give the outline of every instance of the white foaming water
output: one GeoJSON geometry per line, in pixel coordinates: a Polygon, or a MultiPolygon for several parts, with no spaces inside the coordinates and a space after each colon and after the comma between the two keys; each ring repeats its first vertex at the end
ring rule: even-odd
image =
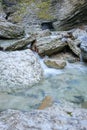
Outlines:
{"type": "Polygon", "coordinates": [[[35,51],[34,53],[35,55],[38,59],[44,72],[44,76],[47,77],[54,75],[60,74],[63,73],[63,70],[59,69],[50,68],[45,65],[44,60],[44,59],[48,57],[46,56],[43,58],[41,58],[35,51]]]}
{"type": "Polygon", "coordinates": [[[81,61],[82,62],[73,63],[75,64],[71,63],[66,62],[68,63],[67,64],[65,68],[63,69],[59,69],[49,68],[49,67],[45,65],[44,60],[45,59],[49,57],[47,56],[46,56],[43,58],[41,58],[35,51],[34,53],[35,55],[38,59],[40,63],[43,70],[44,75],[45,79],[47,77],[53,76],[64,73],[68,72],[68,70],[72,70],[72,69],[82,72],[84,72],[84,69],[86,73],[87,69],[87,65],[83,65],[85,64],[81,61]]]}
{"type": "Polygon", "coordinates": [[[40,63],[44,71],[44,75],[47,77],[52,76],[50,75],[55,75],[63,73],[64,72],[60,69],[57,69],[49,68],[45,65],[43,60],[45,59],[40,59],[40,63]]]}

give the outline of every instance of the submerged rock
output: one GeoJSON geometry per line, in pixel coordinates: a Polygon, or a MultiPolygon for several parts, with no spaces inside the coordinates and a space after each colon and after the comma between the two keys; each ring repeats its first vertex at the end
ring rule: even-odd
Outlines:
{"type": "Polygon", "coordinates": [[[85,101],[81,103],[81,107],[84,108],[86,108],[87,110],[87,101],[85,101]]]}
{"type": "Polygon", "coordinates": [[[10,91],[20,89],[26,88],[30,87],[36,83],[38,83],[42,77],[42,70],[40,65],[38,61],[32,51],[28,49],[28,50],[21,51],[9,52],[4,52],[0,51],[0,91],[10,91]]]}
{"type": "Polygon", "coordinates": [[[0,18],[0,38],[7,39],[9,39],[20,38],[24,36],[24,31],[23,27],[16,25],[6,21],[7,20],[1,20],[0,18]]]}
{"type": "Polygon", "coordinates": [[[50,59],[45,59],[44,62],[48,67],[58,69],[63,69],[66,65],[66,61],[62,60],[50,59]]]}
{"type": "Polygon", "coordinates": [[[48,107],[52,106],[53,102],[53,100],[51,96],[46,96],[43,100],[41,104],[38,109],[41,110],[46,109],[48,107]]]}

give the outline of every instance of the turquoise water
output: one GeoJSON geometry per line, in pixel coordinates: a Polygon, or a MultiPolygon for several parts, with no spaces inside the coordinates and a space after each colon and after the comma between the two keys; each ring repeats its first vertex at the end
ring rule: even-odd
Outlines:
{"type": "Polygon", "coordinates": [[[67,102],[74,103],[76,106],[76,103],[79,107],[82,103],[87,101],[87,65],[86,65],[82,63],[79,63],[75,64],[67,64],[67,66],[66,68],[62,70],[48,69],[50,71],[45,71],[47,68],[45,67],[43,67],[44,69],[45,74],[43,75],[45,76],[43,80],[38,84],[28,89],[24,90],[20,90],[13,92],[9,93],[5,92],[5,93],[0,92],[0,111],[5,110],[9,108],[23,110],[23,111],[27,111],[31,109],[35,109],[38,108],[38,107],[42,101],[46,96],[51,96],[54,102],[54,103],[58,103],[58,104],[63,100],[67,102]]]}

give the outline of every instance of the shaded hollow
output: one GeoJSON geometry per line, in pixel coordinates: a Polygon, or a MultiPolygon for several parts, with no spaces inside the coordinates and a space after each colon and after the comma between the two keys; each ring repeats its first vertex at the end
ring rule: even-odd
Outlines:
{"type": "Polygon", "coordinates": [[[49,21],[51,22],[45,22],[41,23],[41,29],[44,30],[48,29],[52,31],[54,30],[53,23],[54,22],[49,21]]]}

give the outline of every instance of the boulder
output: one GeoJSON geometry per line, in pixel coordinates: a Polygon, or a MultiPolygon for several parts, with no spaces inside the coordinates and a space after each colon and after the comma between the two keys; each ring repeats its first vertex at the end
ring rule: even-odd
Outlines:
{"type": "Polygon", "coordinates": [[[86,61],[87,61],[87,30],[85,29],[77,29],[73,32],[73,36],[78,40],[79,40],[79,45],[81,50],[81,54],[80,54],[83,60],[86,61]]]}
{"type": "Polygon", "coordinates": [[[69,47],[76,56],[80,57],[81,52],[79,47],[77,47],[75,41],[74,41],[70,39],[69,40],[68,38],[67,43],[69,47]]]}
{"type": "Polygon", "coordinates": [[[44,110],[38,110],[27,112],[15,110],[11,110],[11,109],[0,112],[0,130],[14,130],[12,129],[19,130],[54,130],[52,129],[59,130],[67,130],[65,129],[72,130],[82,130],[87,129],[87,110],[85,109],[75,108],[75,107],[73,108],[68,105],[66,106],[62,105],[58,106],[57,104],[49,108],[44,110]]]}
{"type": "Polygon", "coordinates": [[[82,36],[87,36],[87,32],[86,29],[82,29],[78,28],[74,30],[72,34],[73,35],[75,39],[78,39],[80,40],[84,37],[82,36]]]}
{"type": "Polygon", "coordinates": [[[20,38],[24,36],[24,28],[20,26],[16,25],[6,21],[7,20],[1,20],[0,18],[0,38],[5,39],[13,39],[20,38]]]}
{"type": "Polygon", "coordinates": [[[19,89],[28,88],[35,84],[36,83],[38,83],[42,77],[42,70],[40,65],[37,59],[31,50],[27,49],[29,50],[20,51],[8,52],[4,52],[0,51],[0,91],[11,91],[15,90],[14,91],[19,89]]]}
{"type": "Polygon", "coordinates": [[[51,35],[51,31],[47,29],[46,30],[40,31],[37,33],[37,36],[38,38],[50,36],[51,35]]]}
{"type": "Polygon", "coordinates": [[[81,47],[81,55],[83,60],[87,62],[87,37],[85,37],[81,44],[80,49],[81,47]]]}
{"type": "Polygon", "coordinates": [[[62,69],[66,66],[66,62],[63,60],[50,59],[45,59],[44,62],[48,67],[58,69],[62,69]]]}
{"type": "Polygon", "coordinates": [[[38,39],[37,40],[36,44],[35,44],[38,51],[38,54],[42,56],[47,55],[48,55],[48,56],[53,54],[56,53],[57,53],[64,49],[67,44],[67,43],[64,42],[64,43],[56,36],[49,36],[47,37],[46,37],[38,39]]]}
{"type": "MultiPolygon", "coordinates": [[[[35,37],[31,36],[27,36],[29,37],[26,37],[22,39],[12,43],[13,44],[4,49],[7,51],[11,51],[20,50],[26,47],[30,44],[33,44],[31,43],[35,42],[36,38],[35,40],[35,37]]],[[[30,46],[31,46],[32,45],[30,45],[30,46]]]]}
{"type": "Polygon", "coordinates": [[[66,61],[67,62],[68,61],[70,63],[74,63],[79,61],[80,59],[80,58],[72,54],[74,53],[70,52],[65,52],[67,53],[62,52],[55,55],[52,55],[51,58],[55,59],[59,61],[59,60],[62,61],[66,61]]]}

